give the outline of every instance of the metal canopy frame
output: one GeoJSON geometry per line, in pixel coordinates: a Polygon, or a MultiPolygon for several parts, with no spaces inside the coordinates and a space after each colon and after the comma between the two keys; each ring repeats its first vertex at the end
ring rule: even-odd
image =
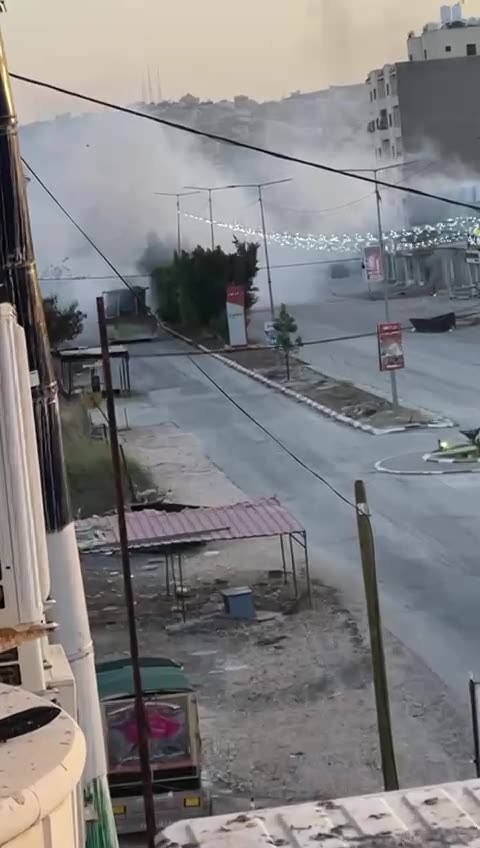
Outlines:
{"type": "MultiPolygon", "coordinates": [[[[309,557],[306,530],[299,532],[292,532],[284,534],[278,534],[280,544],[283,572],[283,579],[284,585],[288,584],[290,574],[292,579],[295,600],[300,599],[297,565],[294,543],[303,550],[303,565],[305,572],[308,604],[311,610],[313,605],[309,557]],[[290,571],[288,567],[287,556],[285,550],[286,539],[288,541],[289,549],[290,571]]],[[[183,567],[182,552],[180,548],[181,542],[164,548],[162,552],[165,568],[165,594],[167,598],[174,597],[180,602],[183,622],[187,616],[185,588],[183,576],[183,567]]],[[[274,536],[261,536],[255,537],[247,536],[241,539],[227,540],[218,540],[232,543],[257,538],[274,538],[274,536]]]]}

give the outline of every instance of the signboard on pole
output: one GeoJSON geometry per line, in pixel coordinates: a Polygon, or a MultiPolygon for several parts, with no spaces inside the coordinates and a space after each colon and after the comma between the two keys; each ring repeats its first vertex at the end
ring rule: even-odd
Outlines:
{"type": "Polygon", "coordinates": [[[230,346],[247,346],[245,306],[245,289],[241,286],[235,285],[227,286],[227,299],[226,310],[228,325],[230,346]]]}
{"type": "Polygon", "coordinates": [[[370,246],[364,248],[364,265],[367,282],[372,283],[380,283],[384,281],[385,277],[383,265],[382,251],[380,246],[370,246]]]}
{"type": "Polygon", "coordinates": [[[403,348],[402,327],[400,323],[383,323],[377,325],[377,331],[380,371],[393,371],[405,368],[405,360],[403,348]]]}

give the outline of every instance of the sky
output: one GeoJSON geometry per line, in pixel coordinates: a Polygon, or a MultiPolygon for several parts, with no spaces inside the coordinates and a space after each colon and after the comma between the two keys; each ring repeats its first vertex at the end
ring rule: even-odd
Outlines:
{"type": "MultiPolygon", "coordinates": [[[[406,59],[405,41],[407,32],[439,17],[439,0],[344,0],[151,0],[7,0],[7,14],[0,16],[10,70],[123,103],[139,101],[148,65],[156,86],[159,78],[163,97],[175,100],[188,91],[203,98],[220,99],[243,93],[260,100],[280,98],[297,89],[308,91],[331,85],[363,81],[369,70],[390,61],[406,59]]],[[[21,123],[48,118],[66,111],[82,111],[82,107],[69,99],[16,83],[15,98],[21,123]]],[[[466,15],[480,15],[480,0],[467,0],[466,15]]]]}

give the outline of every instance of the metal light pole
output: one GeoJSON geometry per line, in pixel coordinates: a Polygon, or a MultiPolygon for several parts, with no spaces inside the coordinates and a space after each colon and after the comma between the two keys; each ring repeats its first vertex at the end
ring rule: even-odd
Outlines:
{"type": "Polygon", "coordinates": [[[156,196],[172,197],[176,198],[177,229],[177,251],[180,256],[181,250],[181,198],[184,197],[194,195],[199,193],[199,191],[188,191],[186,192],[171,193],[167,192],[154,192],[156,196]]]}
{"type": "Polygon", "coordinates": [[[216,187],[190,186],[185,186],[184,188],[193,190],[192,193],[208,192],[209,216],[210,225],[211,245],[211,249],[215,250],[215,236],[213,214],[213,205],[212,192],[222,190],[226,188],[231,188],[234,186],[216,187]]]}
{"type": "MultiPolygon", "coordinates": [[[[387,258],[383,231],[381,205],[381,197],[378,182],[378,174],[381,172],[417,164],[420,160],[413,160],[405,163],[401,162],[378,168],[349,169],[349,173],[369,173],[374,176],[378,232],[378,240],[380,249],[382,266],[384,277],[384,311],[386,324],[390,322],[390,312],[389,289],[387,274],[387,258]]],[[[393,408],[397,409],[399,404],[396,370],[390,370],[390,374],[392,401],[393,408]]]]}
{"type": "MultiPolygon", "coordinates": [[[[384,301],[385,319],[386,323],[390,323],[389,290],[387,267],[387,260],[383,232],[381,208],[381,198],[377,180],[377,176],[379,169],[374,169],[376,202],[377,212],[378,235],[384,279],[384,301]]],[[[392,395],[392,402],[394,409],[397,409],[399,404],[398,395],[398,390],[396,374],[395,370],[390,370],[391,391],[392,395]]]]}
{"type": "Polygon", "coordinates": [[[207,191],[209,194],[209,202],[212,240],[212,249],[214,249],[213,214],[212,207],[212,192],[230,190],[244,188],[257,188],[258,194],[261,217],[261,223],[264,243],[265,259],[269,297],[271,320],[275,321],[275,312],[269,255],[268,249],[265,216],[262,189],[269,186],[292,182],[290,177],[285,179],[275,180],[259,183],[235,184],[216,187],[206,187],[184,186],[188,189],[193,189],[197,191],[207,191]]]}
{"type": "Polygon", "coordinates": [[[57,384],[52,362],[34,253],[27,202],[25,177],[21,161],[16,117],[3,43],[0,37],[0,202],[3,212],[0,225],[0,301],[15,305],[18,322],[25,331],[41,480],[44,516],[51,578],[52,596],[56,600],[55,617],[59,625],[55,640],[63,646],[76,681],[79,722],[87,741],[87,760],[83,782],[87,816],[87,848],[117,848],[118,844],[108,786],[102,719],[96,681],[94,655],[74,526],[72,518],[62,443],[57,384]]]}

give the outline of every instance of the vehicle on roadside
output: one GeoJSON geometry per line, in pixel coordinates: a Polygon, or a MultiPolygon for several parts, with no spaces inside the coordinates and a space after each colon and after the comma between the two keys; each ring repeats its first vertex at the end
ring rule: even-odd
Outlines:
{"type": "MultiPolygon", "coordinates": [[[[159,829],[180,819],[207,815],[210,809],[208,794],[203,789],[201,779],[201,744],[196,696],[186,676],[182,665],[169,658],[157,657],[143,657],[140,661],[145,706],[149,728],[149,746],[157,824],[159,829]]],[[[96,669],[99,693],[102,706],[108,761],[108,778],[117,830],[119,834],[136,833],[145,829],[144,806],[134,696],[133,674],[130,658],[98,663],[96,669]]]]}

